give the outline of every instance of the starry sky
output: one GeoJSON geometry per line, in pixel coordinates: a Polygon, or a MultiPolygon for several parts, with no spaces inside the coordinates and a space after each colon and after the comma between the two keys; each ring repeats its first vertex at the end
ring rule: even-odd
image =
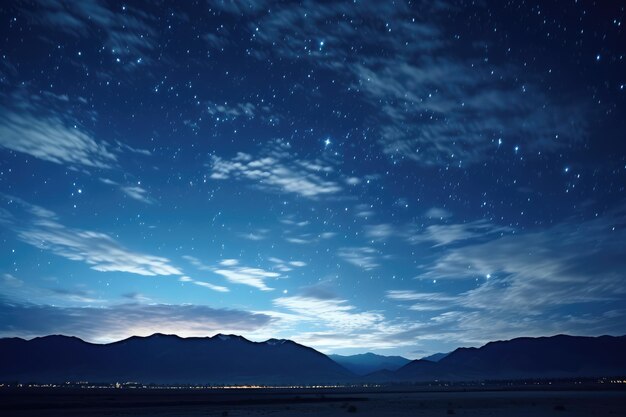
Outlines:
{"type": "Polygon", "coordinates": [[[626,67],[625,4],[606,1],[296,1],[242,0],[173,1],[38,0],[1,2],[0,15],[0,336],[30,337],[61,333],[100,343],[157,332],[199,337],[232,332],[256,341],[286,337],[328,353],[376,352],[413,358],[494,340],[562,333],[592,335],[626,333],[626,67]]]}

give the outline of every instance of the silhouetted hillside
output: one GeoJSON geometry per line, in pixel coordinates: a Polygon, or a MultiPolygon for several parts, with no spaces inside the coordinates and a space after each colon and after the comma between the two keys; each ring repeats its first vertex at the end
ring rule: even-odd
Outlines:
{"type": "Polygon", "coordinates": [[[386,356],[369,353],[361,354],[346,356],[330,354],[329,357],[342,366],[358,375],[365,375],[376,371],[387,370],[393,371],[396,370],[410,362],[410,360],[400,356],[386,356]]]}
{"type": "Polygon", "coordinates": [[[114,343],[101,345],[88,343],[74,337],[52,336],[38,338],[28,341],[16,338],[0,340],[0,380],[37,381],[41,382],[84,381],[138,381],[147,383],[304,383],[346,381],[352,374],[318,351],[287,340],[272,339],[261,343],[252,342],[240,336],[219,335],[209,338],[182,338],[171,335],[156,334],[148,337],[133,337],[114,343]]]}
{"type": "Polygon", "coordinates": [[[369,375],[370,380],[383,381],[422,381],[445,380],[457,381],[462,380],[552,378],[611,376],[626,375],[626,336],[616,337],[609,336],[593,337],[581,337],[561,335],[551,337],[529,338],[519,338],[506,341],[491,342],[479,348],[461,348],[457,349],[438,362],[423,360],[413,361],[394,372],[376,373],[369,375]]]}

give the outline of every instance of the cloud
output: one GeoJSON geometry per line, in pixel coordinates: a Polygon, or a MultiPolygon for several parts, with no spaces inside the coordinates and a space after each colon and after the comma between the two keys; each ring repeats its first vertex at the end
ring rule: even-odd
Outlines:
{"type": "Polygon", "coordinates": [[[296,296],[291,297],[284,297],[278,298],[273,301],[274,306],[286,309],[301,316],[305,320],[322,321],[332,325],[335,330],[342,331],[351,331],[369,328],[382,321],[384,318],[381,313],[371,312],[358,312],[356,308],[348,303],[347,300],[337,299],[323,299],[310,297],[296,296]]]}
{"type": "Polygon", "coordinates": [[[386,294],[386,298],[397,301],[410,301],[414,303],[408,307],[410,310],[419,311],[431,311],[451,309],[451,307],[455,307],[460,297],[441,293],[423,293],[407,290],[389,290],[386,294]]]}
{"type": "Polygon", "coordinates": [[[375,212],[372,205],[362,204],[358,204],[355,208],[355,216],[367,219],[367,218],[371,217],[375,215],[375,212]]]}
{"type": "Polygon", "coordinates": [[[217,1],[211,2],[211,8],[217,10],[231,14],[240,16],[258,13],[264,11],[269,8],[272,3],[270,0],[219,0],[217,1]]]}
{"type": "Polygon", "coordinates": [[[626,299],[626,291],[623,287],[623,278],[618,271],[626,270],[626,261],[623,256],[623,248],[626,244],[626,217],[621,209],[602,217],[575,224],[565,222],[545,230],[505,236],[480,244],[474,244],[452,249],[441,255],[421,277],[439,279],[472,279],[478,277],[486,280],[483,284],[465,294],[462,304],[469,308],[536,311],[541,312],[556,306],[571,304],[626,299]]]}
{"type": "MultiPolygon", "coordinates": [[[[402,239],[411,244],[418,244],[428,242],[433,242],[435,247],[442,246],[469,240],[486,239],[498,234],[502,235],[514,232],[511,228],[502,226],[495,225],[485,220],[479,220],[471,222],[454,224],[437,224],[426,226],[418,226],[414,224],[406,224],[402,226],[397,226],[390,224],[363,225],[363,232],[364,236],[372,241],[385,241],[393,237],[402,239]]],[[[436,214],[442,219],[441,215],[445,214],[436,209],[436,214]]]]}
{"type": "Polygon", "coordinates": [[[277,55],[293,60],[307,59],[311,64],[336,73],[343,79],[349,78],[350,86],[368,106],[372,128],[378,131],[382,150],[395,160],[412,160],[424,165],[450,165],[461,166],[480,163],[506,152],[512,156],[514,146],[521,146],[524,152],[553,152],[580,142],[586,136],[587,124],[586,110],[576,97],[565,98],[540,86],[543,79],[529,74],[527,68],[512,62],[486,58],[486,50],[497,46],[475,36],[454,36],[447,27],[469,10],[443,2],[396,2],[384,5],[375,1],[362,1],[357,8],[342,2],[321,4],[314,2],[281,5],[265,15],[257,16],[250,27],[256,41],[268,47],[256,53],[259,59],[268,59],[268,55],[277,55]],[[358,53],[354,53],[354,45],[359,45],[358,53]],[[499,149],[499,138],[505,146],[499,149]]]}
{"type": "Polygon", "coordinates": [[[230,292],[229,288],[222,286],[216,285],[205,281],[201,281],[193,279],[188,276],[184,275],[178,278],[179,281],[185,283],[191,283],[201,287],[210,289],[214,291],[221,292],[230,292]]]}
{"type": "Polygon", "coordinates": [[[257,288],[262,291],[269,291],[274,290],[265,284],[265,280],[269,278],[276,278],[281,277],[279,273],[268,271],[258,268],[241,266],[221,265],[228,268],[217,268],[212,271],[223,276],[229,281],[233,283],[251,286],[257,288]]]}
{"type": "Polygon", "coordinates": [[[408,242],[414,244],[425,242],[434,242],[436,246],[450,245],[457,242],[475,239],[485,238],[495,234],[500,234],[511,233],[512,229],[505,227],[494,225],[484,220],[473,221],[473,222],[454,224],[430,225],[423,229],[415,229],[407,228],[408,232],[405,232],[405,237],[408,242]]]}
{"type": "Polygon", "coordinates": [[[129,303],[113,305],[105,307],[64,307],[27,303],[16,303],[0,298],[0,335],[5,336],[28,338],[51,334],[63,334],[76,336],[92,342],[111,342],[134,335],[145,336],[158,332],[177,334],[181,336],[208,336],[217,333],[239,333],[253,331],[268,325],[271,319],[267,315],[232,309],[215,309],[207,306],[193,305],[151,304],[129,303]]]}
{"type": "Polygon", "coordinates": [[[126,272],[145,276],[168,275],[182,275],[181,271],[176,267],[172,265],[169,259],[133,251],[124,247],[109,235],[94,231],[67,227],[59,222],[55,213],[47,210],[42,210],[35,206],[15,198],[9,198],[9,206],[17,206],[26,210],[26,214],[18,212],[14,213],[8,224],[16,233],[18,238],[24,242],[41,249],[46,250],[70,260],[86,262],[94,270],[105,272],[126,272]]]}
{"type": "Polygon", "coordinates": [[[380,266],[379,261],[379,254],[377,250],[371,247],[343,247],[338,250],[337,254],[345,261],[349,263],[365,270],[371,270],[380,266]]]}
{"type": "Polygon", "coordinates": [[[134,199],[141,202],[151,204],[152,200],[148,196],[148,191],[138,185],[133,185],[131,186],[122,186],[121,189],[125,194],[134,199]]]}
{"type": "Polygon", "coordinates": [[[105,184],[117,186],[122,192],[131,198],[143,203],[150,204],[155,203],[149,196],[147,190],[142,187],[140,182],[134,185],[122,185],[110,179],[106,178],[102,178],[99,180],[105,184]]]}
{"type": "Polygon", "coordinates": [[[385,240],[390,237],[396,234],[395,228],[390,224],[379,224],[377,225],[368,225],[364,226],[364,233],[367,238],[374,240],[385,240]]]}
{"type": "Polygon", "coordinates": [[[13,275],[8,273],[4,273],[1,277],[1,281],[4,286],[13,287],[20,287],[24,285],[24,281],[18,278],[13,275]]]}
{"type": "Polygon", "coordinates": [[[328,178],[334,174],[334,168],[327,162],[320,160],[310,161],[299,159],[293,155],[289,144],[281,141],[275,141],[256,158],[249,154],[240,152],[232,159],[224,159],[213,155],[210,165],[212,179],[219,180],[231,179],[253,181],[258,188],[274,192],[292,194],[311,199],[316,199],[322,196],[336,195],[343,190],[337,181],[328,178]]]}
{"type": "Polygon", "coordinates": [[[293,270],[293,268],[299,268],[303,267],[307,265],[307,263],[302,261],[286,261],[282,259],[274,257],[271,257],[267,259],[274,264],[272,269],[282,272],[289,272],[293,270]]]}
{"type": "Polygon", "coordinates": [[[104,272],[117,271],[149,276],[162,275],[182,275],[181,271],[172,265],[167,258],[150,255],[132,251],[122,246],[107,234],[86,230],[70,228],[53,221],[38,221],[30,227],[17,231],[18,238],[26,243],[74,261],[82,261],[90,265],[92,269],[104,272]]]}
{"type": "Polygon", "coordinates": [[[451,212],[445,209],[437,207],[433,207],[426,211],[425,216],[432,219],[437,219],[441,220],[446,219],[452,216],[451,212]]]}
{"type": "Polygon", "coordinates": [[[283,277],[279,272],[289,272],[295,267],[302,267],[306,265],[304,262],[298,261],[287,262],[277,258],[270,257],[269,261],[273,263],[272,270],[267,270],[256,267],[243,266],[238,259],[223,259],[216,266],[206,265],[198,259],[192,256],[182,256],[198,269],[204,271],[209,271],[222,276],[232,283],[251,286],[262,291],[270,291],[274,290],[264,282],[269,279],[275,279],[283,277]]]}
{"type": "Polygon", "coordinates": [[[117,165],[117,156],[111,146],[105,142],[96,140],[91,133],[73,118],[70,112],[64,112],[59,106],[58,98],[53,98],[53,103],[46,95],[26,96],[22,92],[9,97],[2,97],[8,101],[12,101],[13,105],[8,107],[0,105],[0,147],[14,151],[27,154],[39,159],[58,164],[80,167],[104,169],[110,169],[117,165]]]}
{"type": "Polygon", "coordinates": [[[626,211],[621,207],[602,216],[581,222],[566,221],[544,230],[506,235],[483,242],[445,249],[417,278],[442,280],[451,279],[469,281],[473,288],[457,293],[435,292],[421,292],[413,290],[389,290],[385,297],[422,314],[436,311],[421,328],[412,330],[402,337],[422,339],[430,334],[458,343],[480,344],[489,340],[516,337],[520,335],[537,336],[559,333],[596,334],[621,334],[626,318],[625,312],[620,310],[626,298],[621,271],[626,270],[623,248],[626,244],[626,211]],[[616,315],[615,320],[608,320],[609,315],[616,315]]]}
{"type": "Polygon", "coordinates": [[[157,47],[157,31],[152,27],[157,20],[143,10],[136,9],[132,4],[113,10],[107,2],[96,0],[85,0],[78,2],[70,2],[59,0],[37,0],[32,4],[21,8],[32,23],[76,37],[98,37],[113,57],[117,57],[121,60],[115,62],[119,65],[124,65],[124,68],[135,68],[149,59],[146,55],[157,47]]]}
{"type": "Polygon", "coordinates": [[[365,346],[371,349],[376,348],[385,349],[408,345],[414,345],[415,341],[407,338],[402,339],[395,336],[416,328],[419,324],[411,323],[405,320],[388,321],[381,311],[362,311],[344,299],[337,297],[322,286],[314,286],[305,290],[305,294],[296,296],[275,298],[272,303],[277,310],[262,312],[274,318],[273,326],[277,330],[281,330],[288,333],[290,338],[300,343],[320,349],[361,348],[365,346]],[[302,324],[306,324],[306,331],[302,331],[302,324]]]}
{"type": "Polygon", "coordinates": [[[270,230],[268,229],[259,229],[245,233],[241,233],[238,235],[244,239],[252,241],[259,241],[267,239],[270,232],[270,230]]]}
{"type": "Polygon", "coordinates": [[[220,104],[212,102],[208,102],[206,105],[206,110],[208,114],[214,116],[219,121],[226,121],[241,118],[254,119],[258,111],[259,111],[255,105],[249,102],[242,103],[238,103],[230,105],[227,103],[220,104]]]}
{"type": "Polygon", "coordinates": [[[201,281],[193,281],[194,284],[205,288],[208,288],[215,291],[222,292],[229,292],[230,290],[226,287],[215,285],[207,282],[201,281]]]}

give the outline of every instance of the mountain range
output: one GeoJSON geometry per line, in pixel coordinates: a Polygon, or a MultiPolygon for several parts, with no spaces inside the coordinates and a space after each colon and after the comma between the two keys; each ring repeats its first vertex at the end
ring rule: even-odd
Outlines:
{"type": "Polygon", "coordinates": [[[259,343],[250,341],[240,336],[219,334],[213,337],[199,338],[182,338],[172,335],[155,334],[147,337],[133,337],[110,344],[92,344],[77,338],[57,335],[38,338],[28,341],[18,338],[0,339],[0,380],[10,380],[48,382],[77,381],[100,381],[104,382],[133,381],[148,383],[199,383],[223,384],[236,383],[299,384],[323,381],[344,381],[350,379],[352,374],[320,352],[292,341],[272,339],[259,343]]]}
{"type": "Polygon", "coordinates": [[[196,338],[183,338],[173,335],[156,334],[146,337],[134,337],[108,344],[92,344],[75,337],[53,335],[26,340],[19,338],[0,338],[0,382],[63,382],[68,381],[165,383],[238,384],[298,384],[356,382],[422,382],[438,380],[455,381],[542,378],[626,376],[626,336],[579,337],[563,335],[535,338],[519,338],[506,341],[491,342],[479,348],[458,348],[437,362],[422,359],[410,361],[401,357],[387,357],[369,353],[350,357],[331,355],[332,359],[313,349],[285,339],[271,339],[264,342],[252,342],[240,336],[219,334],[213,337],[196,338]]]}
{"type": "Polygon", "coordinates": [[[371,381],[422,382],[437,380],[456,381],[522,379],[618,376],[626,375],[626,336],[615,337],[611,336],[589,337],[558,335],[549,337],[530,338],[526,337],[503,341],[490,342],[479,348],[458,348],[437,362],[416,359],[394,372],[378,371],[367,376],[371,381]]]}
{"type": "Polygon", "coordinates": [[[330,358],[350,371],[357,375],[366,375],[374,372],[383,370],[394,371],[411,362],[409,359],[399,356],[383,356],[368,352],[368,353],[346,356],[333,354],[329,355],[330,358]]]}

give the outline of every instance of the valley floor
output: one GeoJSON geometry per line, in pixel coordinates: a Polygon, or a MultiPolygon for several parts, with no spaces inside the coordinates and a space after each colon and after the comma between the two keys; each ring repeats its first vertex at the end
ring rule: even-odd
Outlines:
{"type": "Polygon", "coordinates": [[[401,416],[468,416],[545,417],[604,416],[626,416],[626,390],[505,390],[448,391],[374,390],[355,389],[325,390],[143,390],[0,389],[0,414],[4,416],[37,417],[77,416],[100,417],[125,416],[176,417],[207,416],[342,416],[351,415],[388,417],[401,416]]]}

